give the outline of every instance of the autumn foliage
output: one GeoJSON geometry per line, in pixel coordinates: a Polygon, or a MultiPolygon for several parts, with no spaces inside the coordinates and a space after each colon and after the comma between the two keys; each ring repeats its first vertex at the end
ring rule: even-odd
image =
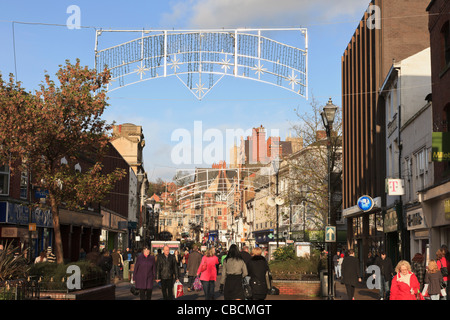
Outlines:
{"type": "Polygon", "coordinates": [[[9,165],[13,173],[17,171],[26,171],[31,174],[33,185],[49,191],[48,199],[52,209],[55,235],[55,250],[58,264],[63,262],[62,244],[59,228],[59,208],[62,202],[71,210],[81,209],[85,203],[100,202],[114,186],[115,182],[124,177],[126,173],[119,169],[109,174],[102,173],[101,157],[105,153],[109,139],[108,131],[112,128],[101,117],[107,105],[106,86],[111,76],[106,69],[102,72],[80,66],[80,60],[73,64],[67,61],[56,74],[58,83],[53,82],[48,74],[34,93],[28,92],[11,76],[6,83],[0,75],[0,163],[9,165]],[[81,159],[89,159],[92,164],[91,168],[82,172],[75,171],[74,166],[81,159]]]}

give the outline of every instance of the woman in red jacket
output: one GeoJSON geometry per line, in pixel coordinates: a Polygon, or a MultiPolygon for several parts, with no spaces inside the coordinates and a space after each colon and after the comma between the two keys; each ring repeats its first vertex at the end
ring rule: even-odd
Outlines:
{"type": "Polygon", "coordinates": [[[211,248],[206,251],[205,257],[204,255],[198,269],[197,274],[202,282],[203,288],[205,295],[205,300],[214,300],[214,294],[215,282],[217,278],[217,272],[216,265],[219,264],[218,258],[215,254],[215,248],[211,248]]]}
{"type": "Polygon", "coordinates": [[[402,260],[397,265],[395,269],[397,274],[393,277],[391,286],[390,295],[390,300],[416,300],[416,295],[419,294],[420,289],[420,285],[418,280],[415,274],[411,272],[411,267],[408,261],[402,260]]]}

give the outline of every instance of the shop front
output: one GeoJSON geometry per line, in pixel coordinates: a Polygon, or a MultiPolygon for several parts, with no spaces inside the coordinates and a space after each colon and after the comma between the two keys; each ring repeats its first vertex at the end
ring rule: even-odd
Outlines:
{"type": "Polygon", "coordinates": [[[0,204],[0,244],[11,243],[23,250],[31,248],[31,259],[34,259],[43,250],[52,245],[53,226],[51,209],[42,209],[38,207],[31,210],[27,204],[23,203],[16,203],[3,200],[0,204]]]}
{"type": "Polygon", "coordinates": [[[420,197],[422,204],[423,212],[426,222],[430,228],[429,233],[430,259],[436,259],[436,252],[443,244],[450,248],[450,182],[446,182],[421,192],[420,197]]]}
{"type": "Polygon", "coordinates": [[[428,261],[430,259],[429,254],[430,254],[427,249],[430,243],[430,238],[429,217],[426,217],[423,208],[420,206],[414,206],[406,209],[406,217],[407,229],[410,233],[410,239],[411,241],[410,246],[411,250],[410,255],[412,258],[417,252],[425,256],[428,261]]]}

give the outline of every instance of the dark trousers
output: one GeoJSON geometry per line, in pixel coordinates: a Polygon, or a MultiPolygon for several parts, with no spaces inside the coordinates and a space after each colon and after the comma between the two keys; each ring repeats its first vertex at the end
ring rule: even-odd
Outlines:
{"type": "Polygon", "coordinates": [[[348,300],[352,300],[354,296],[355,290],[355,286],[354,286],[347,284],[345,285],[346,289],[348,298],[348,300]]]}
{"type": "Polygon", "coordinates": [[[164,300],[174,300],[173,289],[174,284],[174,280],[172,279],[161,279],[161,286],[164,300]]]}
{"type": "Polygon", "coordinates": [[[205,300],[213,300],[214,298],[215,281],[205,281],[201,280],[205,296],[205,300]]]}
{"type": "Polygon", "coordinates": [[[140,293],[140,300],[151,300],[152,293],[152,289],[139,289],[140,293]]]}

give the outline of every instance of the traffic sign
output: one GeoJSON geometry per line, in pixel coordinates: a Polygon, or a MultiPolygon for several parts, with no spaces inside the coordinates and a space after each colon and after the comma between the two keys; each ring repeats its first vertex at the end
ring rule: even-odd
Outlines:
{"type": "Polygon", "coordinates": [[[325,242],[336,242],[336,227],[334,226],[326,226],[325,231],[325,242]]]}

